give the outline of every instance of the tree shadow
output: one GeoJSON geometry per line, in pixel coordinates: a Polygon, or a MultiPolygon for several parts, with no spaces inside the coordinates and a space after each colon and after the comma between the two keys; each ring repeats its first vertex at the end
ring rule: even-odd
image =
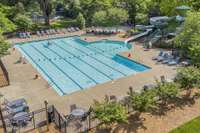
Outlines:
{"type": "Polygon", "coordinates": [[[178,97],[176,98],[175,98],[167,102],[169,103],[165,104],[159,104],[157,108],[154,110],[150,112],[153,115],[162,116],[166,115],[167,112],[174,109],[184,109],[185,106],[189,106],[189,107],[195,104],[195,98],[193,97],[178,97]]]}
{"type": "Polygon", "coordinates": [[[133,113],[135,114],[131,114],[128,119],[128,122],[126,123],[120,124],[116,126],[113,130],[114,133],[116,133],[120,131],[121,132],[125,132],[127,133],[134,132],[136,133],[138,129],[142,129],[141,128],[145,130],[146,130],[146,128],[143,124],[143,121],[145,121],[145,118],[141,117],[140,113],[133,113]]]}

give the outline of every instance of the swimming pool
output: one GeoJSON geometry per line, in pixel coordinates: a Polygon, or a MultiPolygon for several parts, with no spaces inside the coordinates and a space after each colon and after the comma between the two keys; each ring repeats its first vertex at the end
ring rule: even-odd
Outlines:
{"type": "Polygon", "coordinates": [[[84,89],[89,88],[98,84],[104,83],[112,80],[120,78],[140,72],[148,70],[149,68],[143,65],[127,59],[116,54],[121,52],[129,50],[131,47],[131,45],[120,42],[107,40],[103,40],[95,42],[89,43],[82,40],[78,37],[69,37],[67,38],[61,38],[49,40],[39,41],[20,44],[16,45],[16,46],[23,55],[38,71],[48,82],[48,84],[52,86],[59,95],[63,95],[68,94],[84,89]],[[50,45],[47,43],[50,42],[50,45]]]}

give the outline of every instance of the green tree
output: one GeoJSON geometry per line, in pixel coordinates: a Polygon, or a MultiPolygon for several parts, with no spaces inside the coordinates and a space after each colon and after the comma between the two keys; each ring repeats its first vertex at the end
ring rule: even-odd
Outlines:
{"type": "Polygon", "coordinates": [[[108,9],[113,7],[113,0],[81,0],[81,6],[83,14],[86,19],[88,24],[91,24],[92,21],[91,21],[95,13],[99,11],[103,11],[108,10],[108,9]]]}
{"type": "Polygon", "coordinates": [[[179,86],[176,84],[172,82],[173,83],[166,83],[168,82],[164,83],[158,82],[157,86],[155,87],[156,93],[156,94],[158,97],[162,102],[162,103],[166,104],[171,100],[177,97],[177,96],[179,92],[179,86]]]}
{"type": "Polygon", "coordinates": [[[118,25],[122,24],[128,20],[128,14],[126,10],[119,8],[111,8],[109,9],[108,10],[108,25],[111,26],[120,26],[118,25]]]}
{"type": "Polygon", "coordinates": [[[188,2],[184,0],[164,0],[166,1],[161,1],[160,3],[160,7],[161,13],[167,16],[173,16],[177,14],[176,6],[177,8],[177,6],[188,5],[188,2]]]}
{"type": "Polygon", "coordinates": [[[189,55],[191,59],[193,64],[199,67],[200,67],[200,44],[193,44],[189,49],[189,55]]]}
{"type": "Polygon", "coordinates": [[[81,11],[80,1],[78,0],[64,0],[64,2],[66,6],[68,16],[73,17],[71,18],[76,18],[79,14],[81,11]]]}
{"type": "Polygon", "coordinates": [[[95,13],[92,20],[93,24],[99,26],[118,26],[123,23],[127,21],[128,17],[128,12],[127,14],[126,10],[118,8],[112,8],[110,9],[106,10],[108,11],[100,11],[95,13]]]}
{"type": "Polygon", "coordinates": [[[32,22],[32,21],[28,16],[19,14],[15,17],[14,21],[16,25],[17,25],[19,29],[22,29],[27,30],[31,28],[33,23],[32,22]]]}
{"type": "Polygon", "coordinates": [[[14,24],[6,17],[4,13],[0,12],[0,34],[3,32],[9,32],[15,29],[16,28],[14,24]]]}
{"type": "Polygon", "coordinates": [[[85,19],[81,13],[80,12],[76,20],[79,27],[79,28],[84,29],[85,27],[85,19]]]}
{"type": "Polygon", "coordinates": [[[107,20],[108,20],[107,16],[107,12],[105,11],[99,11],[95,13],[92,20],[93,24],[93,25],[98,26],[107,26],[107,20]]]}
{"type": "Polygon", "coordinates": [[[128,94],[130,98],[130,104],[134,110],[139,111],[137,112],[142,112],[149,111],[155,108],[156,108],[157,104],[156,106],[156,94],[154,89],[151,90],[143,91],[139,93],[140,92],[134,92],[130,91],[128,94]]]}
{"type": "Polygon", "coordinates": [[[50,24],[50,16],[52,12],[52,1],[50,0],[38,0],[38,1],[40,5],[40,7],[43,13],[45,20],[45,24],[49,26],[50,24]]]}
{"type": "Polygon", "coordinates": [[[178,69],[178,73],[177,75],[176,82],[180,84],[181,86],[181,88],[183,88],[187,90],[192,89],[194,87],[200,87],[200,69],[195,67],[189,67],[185,68],[182,68],[178,69]]]}
{"type": "Polygon", "coordinates": [[[95,116],[93,117],[96,118],[97,118],[104,123],[104,124],[109,126],[115,123],[119,123],[126,122],[127,120],[127,116],[125,107],[123,107],[120,103],[114,102],[110,102],[107,98],[102,102],[94,101],[94,106],[93,104],[92,109],[93,111],[95,116]]]}
{"type": "Polygon", "coordinates": [[[2,57],[2,56],[7,54],[7,51],[10,46],[5,40],[1,34],[0,35],[0,57],[2,57]]]}
{"type": "MultiPolygon", "coordinates": [[[[195,47],[195,49],[191,48],[192,46],[193,45],[200,45],[200,36],[199,38],[200,32],[200,12],[192,12],[188,14],[184,23],[182,32],[177,36],[176,35],[175,41],[175,45],[179,48],[181,49],[183,55],[185,55],[190,57],[193,58],[192,56],[195,55],[195,50],[197,47],[193,46],[195,47]],[[189,55],[188,54],[188,52],[191,50],[191,54],[189,55]]],[[[198,50],[196,51],[197,53],[198,51],[198,50]]]]}

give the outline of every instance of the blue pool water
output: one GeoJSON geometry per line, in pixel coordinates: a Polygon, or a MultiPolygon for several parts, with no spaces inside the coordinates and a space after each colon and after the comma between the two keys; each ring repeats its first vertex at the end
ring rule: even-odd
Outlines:
{"type": "Polygon", "coordinates": [[[40,73],[48,82],[55,90],[60,96],[67,94],[87,88],[116,79],[120,78],[140,72],[148,70],[149,68],[143,65],[127,59],[116,54],[121,52],[126,51],[132,46],[121,42],[105,40],[89,43],[82,40],[78,37],[70,37],[68,38],[61,38],[57,39],[32,42],[21,44],[15,45],[25,57],[40,73]],[[50,45],[47,43],[50,42],[50,45]]]}

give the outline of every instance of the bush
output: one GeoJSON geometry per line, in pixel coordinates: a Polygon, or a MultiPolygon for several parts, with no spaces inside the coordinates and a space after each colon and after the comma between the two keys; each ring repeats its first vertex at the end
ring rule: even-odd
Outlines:
{"type": "Polygon", "coordinates": [[[130,92],[128,93],[130,98],[130,103],[133,109],[137,111],[142,112],[149,111],[155,108],[156,108],[156,96],[155,89],[151,89],[153,90],[143,91],[141,93],[135,92],[130,92]]]}
{"type": "Polygon", "coordinates": [[[195,67],[189,67],[185,68],[181,68],[178,70],[177,79],[176,77],[176,82],[180,84],[182,88],[187,89],[192,89],[194,87],[198,87],[199,89],[200,85],[200,69],[195,67]]]}
{"type": "Polygon", "coordinates": [[[177,84],[173,83],[169,83],[165,82],[167,83],[158,83],[156,87],[155,86],[156,92],[157,97],[158,95],[159,100],[160,100],[164,103],[166,103],[171,100],[177,97],[177,96],[179,92],[179,86],[177,84]]]}
{"type": "Polygon", "coordinates": [[[127,120],[127,116],[125,107],[124,107],[119,103],[115,102],[111,102],[106,99],[106,100],[100,103],[101,102],[95,101],[93,106],[92,107],[93,111],[95,115],[95,118],[97,118],[103,122],[105,124],[111,125],[111,124],[115,123],[119,123],[126,122],[127,120]]]}
{"type": "Polygon", "coordinates": [[[189,55],[191,59],[193,64],[196,66],[200,67],[200,44],[193,44],[189,49],[189,55]]]}

